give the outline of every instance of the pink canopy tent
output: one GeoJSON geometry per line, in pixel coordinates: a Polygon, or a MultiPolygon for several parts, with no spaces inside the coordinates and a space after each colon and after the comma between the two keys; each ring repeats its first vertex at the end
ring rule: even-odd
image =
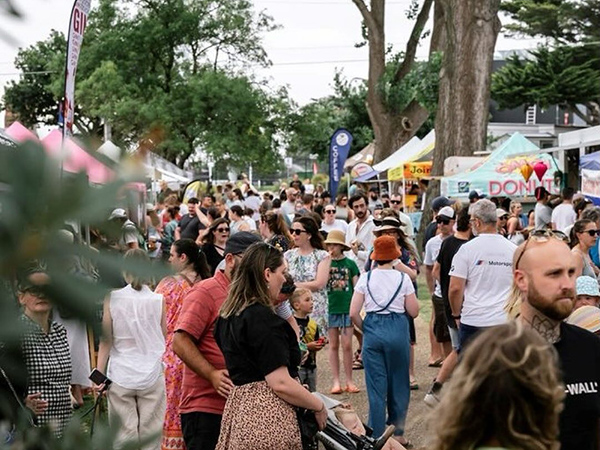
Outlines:
{"type": "MultiPolygon", "coordinates": [[[[85,172],[92,183],[103,184],[111,180],[114,176],[114,172],[79,146],[71,139],[68,138],[64,142],[66,155],[63,161],[63,170],[73,173],[85,172]]],[[[62,132],[57,129],[46,136],[42,141],[44,148],[52,157],[61,158],[62,136],[62,132]]]]}
{"type": "Polygon", "coordinates": [[[17,142],[21,143],[28,140],[39,141],[38,137],[31,131],[23,125],[20,122],[16,121],[9,126],[5,131],[6,134],[17,142]]]}

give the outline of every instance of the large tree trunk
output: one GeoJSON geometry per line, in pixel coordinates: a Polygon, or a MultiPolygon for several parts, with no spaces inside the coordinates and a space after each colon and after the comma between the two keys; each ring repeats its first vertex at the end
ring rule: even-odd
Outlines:
{"type": "MultiPolygon", "coordinates": [[[[435,20],[440,22],[433,27],[442,35],[434,35],[443,53],[442,67],[440,72],[439,99],[435,125],[436,135],[436,144],[432,170],[432,176],[442,176],[445,159],[450,156],[469,156],[486,148],[486,141],[489,110],[491,75],[494,50],[501,24],[498,18],[499,0],[436,0],[435,20]]],[[[431,181],[428,190],[428,200],[440,194],[439,181],[431,181]]],[[[431,218],[431,209],[427,207],[421,224],[426,226],[431,218]]]]}
{"type": "MultiPolygon", "coordinates": [[[[378,90],[378,84],[385,72],[385,32],[384,28],[385,16],[385,0],[371,0],[369,9],[363,0],[353,0],[361,13],[367,29],[369,48],[369,70],[367,86],[367,109],[374,133],[375,143],[374,162],[376,163],[386,158],[412,137],[427,119],[428,111],[415,101],[411,102],[403,111],[396,113],[390,112],[378,90]]],[[[395,80],[399,82],[408,74],[414,62],[416,50],[425,25],[427,21],[433,0],[424,0],[421,11],[418,15],[405,52],[405,58],[395,75],[395,80]]]]}

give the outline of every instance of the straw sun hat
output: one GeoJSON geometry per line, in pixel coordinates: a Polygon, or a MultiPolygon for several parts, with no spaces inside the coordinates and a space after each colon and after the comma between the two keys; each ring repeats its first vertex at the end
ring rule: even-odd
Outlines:
{"type": "Polygon", "coordinates": [[[324,244],[335,244],[340,245],[344,247],[344,250],[350,250],[350,248],[345,242],[345,233],[339,230],[332,230],[328,233],[327,238],[324,242],[324,244]]]}

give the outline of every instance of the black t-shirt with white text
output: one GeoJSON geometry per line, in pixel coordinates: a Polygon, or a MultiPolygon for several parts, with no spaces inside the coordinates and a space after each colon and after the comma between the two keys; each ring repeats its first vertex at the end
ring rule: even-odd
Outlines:
{"type": "Polygon", "coordinates": [[[600,338],[584,329],[569,324],[561,323],[561,339],[554,346],[558,352],[566,395],[563,410],[560,417],[560,434],[561,450],[598,450],[598,435],[600,416],[600,396],[599,392],[600,376],[600,338]]]}
{"type": "Polygon", "coordinates": [[[452,266],[452,261],[454,256],[462,245],[468,242],[468,240],[460,239],[454,236],[450,236],[443,241],[436,261],[440,264],[440,284],[445,310],[446,316],[449,326],[455,327],[455,322],[452,316],[452,312],[450,307],[448,294],[450,281],[450,277],[449,273],[452,266]]]}

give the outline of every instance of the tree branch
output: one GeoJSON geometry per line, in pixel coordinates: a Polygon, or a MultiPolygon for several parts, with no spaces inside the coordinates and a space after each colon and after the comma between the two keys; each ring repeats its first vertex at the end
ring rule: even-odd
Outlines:
{"type": "Polygon", "coordinates": [[[359,10],[368,29],[369,30],[374,30],[376,27],[373,17],[371,13],[363,0],[352,0],[359,10]]]}
{"type": "Polygon", "coordinates": [[[433,0],[425,0],[421,9],[418,15],[407,44],[404,59],[395,74],[394,79],[397,82],[402,80],[410,71],[416,55],[416,50],[424,28],[428,20],[433,0]]]}

